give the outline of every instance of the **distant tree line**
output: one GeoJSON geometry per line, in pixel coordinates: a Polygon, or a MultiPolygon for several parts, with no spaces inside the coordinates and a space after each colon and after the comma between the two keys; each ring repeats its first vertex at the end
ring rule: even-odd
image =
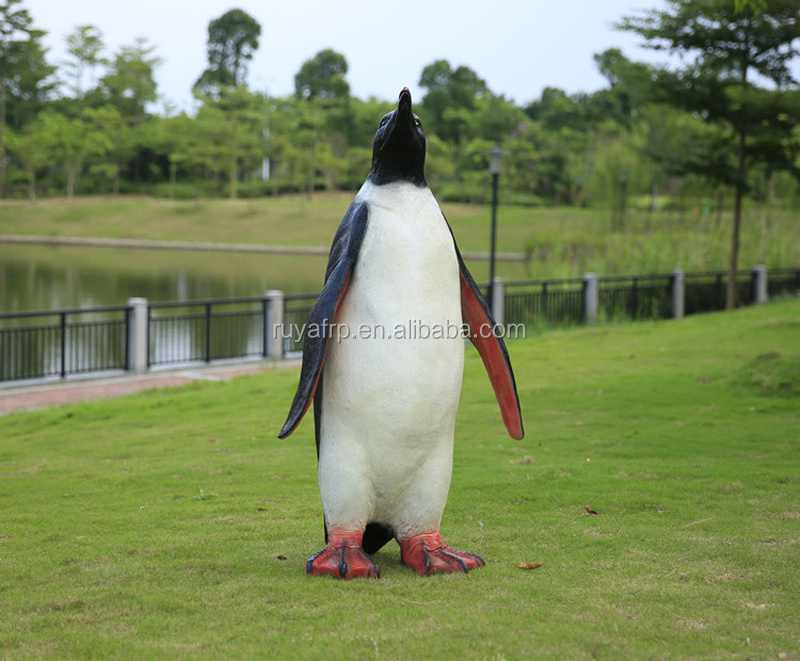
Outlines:
{"type": "MultiPolygon", "coordinates": [[[[505,152],[502,179],[504,200],[517,203],[591,205],[608,209],[615,229],[624,229],[625,212],[633,206],[647,208],[686,190],[700,191],[709,206],[733,210],[732,260],[735,264],[742,201],[745,197],[797,200],[800,173],[800,88],[790,69],[800,50],[800,5],[794,0],[667,0],[665,9],[644,11],[622,18],[616,28],[638,34],[646,46],[679,56],[677,65],[655,66],[630,60],[618,49],[609,49],[593,57],[608,87],[591,93],[568,94],[557,88],[545,88],[538,99],[521,106],[497,94],[472,69],[439,59],[424,68],[418,81],[425,94],[417,107],[429,139],[427,175],[433,188],[444,200],[485,201],[490,187],[487,150],[498,143],[505,152]]],[[[377,121],[394,103],[351,96],[346,57],[328,48],[309,58],[295,75],[295,94],[277,98],[248,87],[246,66],[259,46],[262,26],[244,11],[234,8],[208,24],[207,65],[193,86],[197,107],[191,112],[152,112],[159,97],[154,73],[162,61],[145,38],[108,54],[98,27],[81,25],[66,36],[66,61],[49,63],[43,37],[20,0],[0,3],[0,196],[15,195],[140,192],[171,197],[276,195],[284,192],[347,189],[358,187],[369,167],[372,139],[377,121]]]]}
{"type": "MultiPolygon", "coordinates": [[[[650,46],[694,56],[686,67],[672,70],[630,61],[619,49],[609,49],[594,58],[609,87],[590,93],[568,94],[557,88],[546,88],[538,99],[522,107],[494,93],[473,69],[438,60],[423,68],[418,85],[426,92],[418,108],[430,140],[428,173],[432,184],[453,199],[483,200],[488,186],[486,150],[499,143],[506,153],[502,181],[511,198],[530,203],[617,204],[622,193],[643,196],[672,188],[689,175],[697,175],[713,191],[769,194],[775,172],[798,172],[798,84],[790,75],[789,63],[797,55],[800,36],[797,2],[782,0],[733,0],[710,3],[697,0],[671,0],[668,9],[623,18],[618,28],[639,33],[650,46]]],[[[151,112],[159,96],[153,73],[162,62],[145,38],[108,55],[99,28],[79,25],[66,38],[67,60],[51,64],[41,38],[21,0],[9,0],[0,6],[0,193],[9,194],[25,188],[32,197],[40,186],[65,193],[146,191],[169,195],[245,195],[304,190],[354,188],[365,176],[376,122],[393,105],[373,98],[364,101],[349,94],[347,59],[333,50],[322,50],[304,63],[295,77],[295,95],[274,98],[247,85],[247,64],[258,47],[262,26],[244,11],[235,8],[208,24],[207,66],[192,87],[198,103],[193,113],[151,112]],[[270,160],[270,183],[259,180],[264,158],[270,160]]]]}

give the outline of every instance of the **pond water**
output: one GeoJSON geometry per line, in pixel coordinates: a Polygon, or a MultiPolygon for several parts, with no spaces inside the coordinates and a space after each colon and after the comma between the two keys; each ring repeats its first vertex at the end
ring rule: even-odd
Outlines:
{"type": "MultiPolygon", "coordinates": [[[[275,288],[289,294],[316,294],[321,290],[327,258],[323,256],[274,255],[264,254],[0,244],[0,313],[51,311],[125,305],[130,298],[147,298],[151,303],[258,297],[275,288]]],[[[97,371],[97,363],[104,369],[117,369],[126,362],[126,342],[119,311],[72,314],[68,323],[80,325],[65,329],[66,315],[28,316],[0,321],[0,375],[0,382],[97,371]]],[[[238,302],[228,313],[237,323],[222,318],[208,321],[199,310],[181,308],[180,319],[170,319],[167,311],[159,310],[151,318],[149,331],[154,339],[160,333],[169,339],[149,346],[149,362],[155,365],[214,359],[219,357],[261,354],[264,342],[264,330],[257,318],[242,316],[248,314],[238,302]]],[[[480,282],[488,278],[487,262],[469,264],[473,274],[480,282]]],[[[522,267],[518,264],[499,264],[500,275],[511,278],[522,267]]],[[[296,310],[299,317],[289,321],[302,323],[308,310],[296,310]]],[[[298,349],[293,345],[286,351],[298,349]]]]}
{"type": "MultiPolygon", "coordinates": [[[[125,304],[129,298],[142,297],[154,302],[199,300],[213,298],[234,298],[260,296],[270,289],[282,290],[286,294],[317,294],[322,287],[327,256],[277,255],[228,252],[213,252],[26,245],[0,243],[0,312],[38,311],[125,304]]],[[[527,278],[524,266],[518,263],[498,262],[498,274],[510,280],[527,278]]],[[[488,281],[488,262],[467,259],[468,266],[478,282],[488,281]]]]}
{"type": "Polygon", "coordinates": [[[290,294],[318,292],[323,281],[326,257],[310,256],[128,249],[124,250],[57,246],[0,245],[0,312],[12,312],[125,304],[131,297],[144,297],[153,302],[260,296],[267,290],[278,289],[290,294]]]}

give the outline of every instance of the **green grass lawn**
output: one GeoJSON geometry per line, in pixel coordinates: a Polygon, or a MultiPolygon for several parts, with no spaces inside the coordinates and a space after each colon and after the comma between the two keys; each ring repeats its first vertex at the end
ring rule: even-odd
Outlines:
{"type": "Polygon", "coordinates": [[[304,576],[303,563],[323,542],[311,419],[286,441],[276,439],[296,386],[297,370],[277,370],[225,383],[206,383],[0,418],[0,656],[5,659],[800,659],[800,332],[800,300],[673,321],[547,332],[510,343],[528,436],[518,443],[506,437],[490,386],[476,353],[469,349],[457,429],[454,477],[442,530],[450,545],[481,554],[488,565],[469,574],[423,578],[401,565],[394,542],[376,555],[384,577],[347,583],[304,576]],[[518,569],[519,563],[543,563],[533,570],[518,569]]]}
{"type": "MultiPolygon", "coordinates": [[[[336,228],[352,200],[353,192],[318,193],[311,200],[304,196],[234,200],[173,201],[146,197],[78,197],[70,204],[62,198],[44,199],[34,204],[18,200],[0,200],[0,234],[16,234],[306,246],[329,246],[336,228]]],[[[497,251],[530,255],[526,263],[502,263],[499,270],[506,279],[580,277],[589,271],[608,276],[671,272],[676,267],[688,271],[725,270],[728,265],[730,242],[730,214],[724,214],[721,222],[692,208],[684,212],[631,213],[624,232],[611,232],[608,210],[571,207],[536,208],[502,205],[498,212],[497,251]]],[[[746,206],[742,228],[740,262],[742,270],[766,263],[770,268],[793,267],[800,263],[800,211],[796,209],[772,209],[752,203],[746,206]]],[[[445,204],[441,205],[464,252],[488,252],[490,236],[490,210],[487,205],[445,204]]],[[[487,262],[469,262],[474,275],[480,282],[489,278],[487,262]]]]}

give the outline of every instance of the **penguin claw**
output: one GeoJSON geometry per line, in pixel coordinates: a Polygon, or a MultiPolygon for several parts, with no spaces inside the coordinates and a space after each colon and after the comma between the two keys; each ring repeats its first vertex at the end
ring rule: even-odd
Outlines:
{"type": "Polygon", "coordinates": [[[363,533],[331,532],[329,543],[320,551],[307,560],[304,573],[314,576],[330,576],[345,580],[358,577],[373,578],[380,578],[380,568],[361,547],[363,533]]]}
{"type": "Polygon", "coordinates": [[[400,543],[402,562],[424,576],[442,573],[467,572],[472,569],[484,566],[485,562],[482,558],[474,554],[452,549],[445,544],[437,531],[414,536],[400,543]]]}

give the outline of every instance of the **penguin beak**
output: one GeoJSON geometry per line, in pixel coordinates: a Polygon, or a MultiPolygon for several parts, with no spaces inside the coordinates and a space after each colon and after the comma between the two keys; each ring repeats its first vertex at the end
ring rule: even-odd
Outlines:
{"type": "Polygon", "coordinates": [[[370,175],[379,183],[401,179],[410,181],[418,185],[424,185],[425,137],[420,120],[413,114],[411,93],[407,87],[400,92],[397,108],[384,116],[376,132],[373,144],[373,157],[370,175]]]}
{"type": "Polygon", "coordinates": [[[411,114],[412,101],[411,94],[407,87],[400,92],[399,98],[398,109],[398,114],[411,114]]]}

